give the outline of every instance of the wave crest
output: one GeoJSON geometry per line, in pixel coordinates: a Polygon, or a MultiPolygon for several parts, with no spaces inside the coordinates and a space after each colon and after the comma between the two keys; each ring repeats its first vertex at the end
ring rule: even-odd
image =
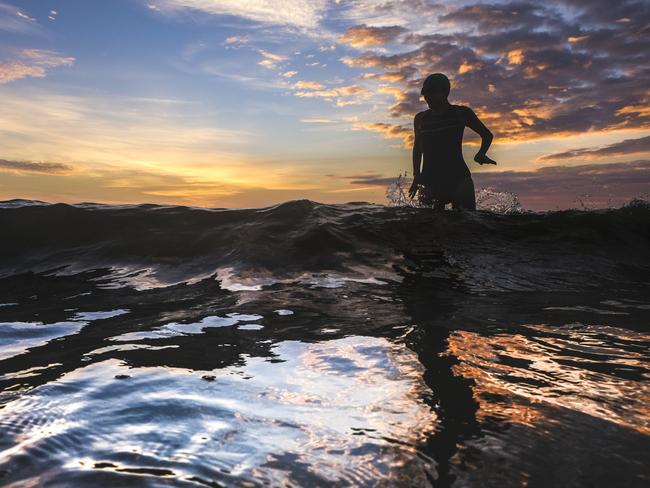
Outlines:
{"type": "Polygon", "coordinates": [[[115,282],[126,283],[137,278],[147,286],[200,280],[229,270],[230,275],[255,287],[294,281],[307,284],[336,283],[373,279],[401,280],[406,275],[433,274],[449,285],[475,289],[541,289],[565,284],[568,288],[583,281],[585,276],[600,277],[607,281],[645,275],[650,272],[650,205],[641,199],[618,209],[586,211],[571,210],[545,213],[520,212],[516,196],[485,190],[482,205],[492,207],[492,212],[434,212],[405,205],[393,207],[363,203],[328,205],[306,200],[293,201],[267,208],[234,210],[147,205],[135,206],[116,206],[92,204],[68,205],[0,205],[0,226],[8,237],[0,241],[0,277],[29,272],[77,272],[92,269],[115,269],[115,282]]]}

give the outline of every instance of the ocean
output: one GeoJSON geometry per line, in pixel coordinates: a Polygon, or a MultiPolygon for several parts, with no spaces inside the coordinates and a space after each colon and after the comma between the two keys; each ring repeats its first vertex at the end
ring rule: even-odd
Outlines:
{"type": "Polygon", "coordinates": [[[650,204],[639,199],[616,209],[524,212],[514,202],[471,213],[357,203],[327,205],[301,199],[266,208],[233,210],[150,205],[52,204],[17,199],[0,204],[0,486],[286,487],[347,486],[414,487],[648,487],[650,481],[650,204]]]}

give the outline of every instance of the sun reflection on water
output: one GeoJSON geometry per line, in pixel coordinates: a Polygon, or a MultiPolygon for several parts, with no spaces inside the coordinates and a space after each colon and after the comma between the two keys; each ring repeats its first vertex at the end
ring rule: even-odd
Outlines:
{"type": "Polygon", "coordinates": [[[624,426],[645,434],[650,434],[650,372],[647,368],[646,359],[650,335],[619,328],[573,324],[561,328],[541,325],[532,325],[521,329],[520,333],[501,333],[486,335],[465,331],[455,331],[449,337],[449,352],[461,361],[454,367],[455,373],[474,380],[474,394],[480,405],[478,416],[484,418],[502,418],[509,422],[534,426],[540,419],[541,411],[537,408],[537,404],[547,404],[572,410],[624,426]]]}

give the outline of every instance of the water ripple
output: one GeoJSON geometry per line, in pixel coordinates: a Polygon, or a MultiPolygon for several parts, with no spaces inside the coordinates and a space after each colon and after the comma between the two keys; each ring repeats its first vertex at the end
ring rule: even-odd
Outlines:
{"type": "Polygon", "coordinates": [[[250,358],[244,367],[214,370],[209,382],[190,370],[162,368],[129,369],[116,360],[103,361],[74,371],[5,405],[0,423],[0,469],[7,471],[6,480],[15,483],[49,482],[85,484],[90,479],[79,474],[95,470],[124,479],[129,476],[170,478],[179,481],[201,480],[231,484],[235,478],[240,482],[301,485],[304,481],[371,486],[378,479],[423,479],[433,467],[412,454],[435,424],[435,414],[420,400],[426,391],[418,359],[407,349],[384,339],[355,336],[312,345],[288,340],[273,347],[278,358],[272,363],[260,358],[250,358]]]}

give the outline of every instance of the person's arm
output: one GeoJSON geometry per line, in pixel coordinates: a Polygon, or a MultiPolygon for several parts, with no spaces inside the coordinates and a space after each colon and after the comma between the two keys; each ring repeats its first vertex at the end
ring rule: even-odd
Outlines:
{"type": "Polygon", "coordinates": [[[487,152],[492,142],[493,138],[491,131],[487,128],[473,111],[468,108],[468,115],[466,125],[477,133],[481,138],[481,145],[473,160],[480,164],[498,164],[486,155],[487,152]]]}
{"type": "Polygon", "coordinates": [[[421,171],[422,151],[420,144],[418,127],[420,114],[419,113],[415,116],[414,123],[414,134],[412,155],[413,171],[413,182],[409,190],[409,195],[412,199],[417,191],[419,183],[421,171]]]}

